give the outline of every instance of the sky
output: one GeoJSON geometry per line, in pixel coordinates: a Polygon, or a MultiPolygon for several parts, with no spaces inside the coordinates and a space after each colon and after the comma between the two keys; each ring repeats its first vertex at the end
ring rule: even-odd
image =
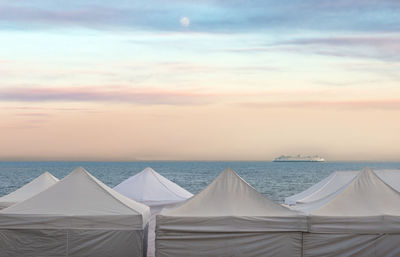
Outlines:
{"type": "Polygon", "coordinates": [[[400,14],[400,2],[396,0],[284,0],[280,1],[206,0],[135,1],[71,0],[0,0],[0,160],[75,160],[84,161],[199,160],[251,160],[268,161],[281,155],[316,154],[333,161],[365,160],[370,161],[400,161],[400,14]]]}

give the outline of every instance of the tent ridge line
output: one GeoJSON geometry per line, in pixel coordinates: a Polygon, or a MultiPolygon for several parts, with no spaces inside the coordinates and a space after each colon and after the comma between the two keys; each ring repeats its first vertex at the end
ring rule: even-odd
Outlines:
{"type": "MultiPolygon", "coordinates": [[[[159,181],[160,184],[171,193],[175,195],[181,199],[185,200],[186,199],[178,195],[174,192],[169,189],[156,175],[156,174],[153,173],[155,172],[152,168],[151,170],[152,176],[154,176],[155,177],[157,181],[159,181]]],[[[180,187],[179,185],[171,181],[173,183],[179,186],[180,187]]]]}
{"type": "MultiPolygon", "coordinates": [[[[119,202],[123,205],[129,209],[133,211],[137,214],[143,217],[142,213],[137,212],[136,210],[129,206],[125,203],[121,201],[121,200],[117,198],[102,186],[103,183],[97,179],[89,173],[84,169],[84,171],[85,175],[89,177],[93,182],[95,182],[97,186],[101,188],[103,191],[114,199],[119,202]]],[[[134,200],[130,200],[132,199],[127,198],[128,200],[132,201],[134,200]]],[[[119,194],[119,193],[115,191],[115,192],[119,194]]],[[[126,196],[120,195],[124,197],[126,196]]],[[[114,189],[109,188],[112,190],[114,189]]],[[[104,185],[106,186],[105,183],[104,185]]]]}

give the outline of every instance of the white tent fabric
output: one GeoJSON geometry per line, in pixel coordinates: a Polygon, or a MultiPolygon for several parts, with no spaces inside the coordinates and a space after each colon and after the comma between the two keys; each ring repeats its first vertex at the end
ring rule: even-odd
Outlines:
{"type": "Polygon", "coordinates": [[[374,170],[374,171],[378,177],[384,181],[385,183],[389,185],[394,189],[399,192],[400,192],[400,169],[395,169],[393,170],[389,169],[386,169],[382,170],[374,170]]]}
{"type": "MultiPolygon", "coordinates": [[[[288,205],[310,204],[311,203],[327,197],[332,194],[334,194],[342,190],[358,175],[360,171],[336,171],[331,174],[326,178],[302,192],[289,197],[285,198],[285,204],[288,205]]],[[[383,170],[375,170],[374,172],[386,183],[395,189],[400,192],[400,170],[392,170],[387,169],[383,170]]]]}
{"type": "Polygon", "coordinates": [[[59,180],[48,172],[44,172],[43,174],[23,186],[15,191],[1,197],[0,198],[0,210],[6,208],[15,204],[23,201],[43,191],[58,182],[59,180]]]}
{"type": "Polygon", "coordinates": [[[251,257],[262,256],[266,257],[271,256],[301,256],[302,248],[302,236],[301,231],[306,231],[307,227],[305,216],[297,212],[288,209],[275,203],[259,193],[228,167],[205,189],[178,207],[170,209],[165,209],[157,217],[156,240],[156,257],[185,257],[190,256],[194,257],[201,256],[217,257],[224,256],[242,256],[251,257]]]}
{"type": "Polygon", "coordinates": [[[172,204],[184,201],[193,196],[192,194],[173,182],[164,177],[152,169],[153,168],[148,167],[139,173],[125,180],[118,185],[114,187],[114,190],[134,200],[145,204],[149,206],[153,206],[162,205],[172,204]]]}
{"type": "Polygon", "coordinates": [[[320,199],[325,197],[339,190],[344,187],[354,179],[358,175],[359,171],[336,171],[331,174],[326,178],[317,183],[306,190],[295,195],[285,198],[285,204],[290,205],[300,204],[313,202],[320,199]]]}
{"type": "Polygon", "coordinates": [[[113,189],[129,198],[145,204],[150,207],[151,215],[149,224],[147,257],[155,257],[155,233],[156,215],[159,214],[164,207],[170,207],[187,199],[193,196],[192,194],[173,182],[164,177],[149,167],[139,173],[125,180],[115,187],[113,189]]]}
{"type": "Polygon", "coordinates": [[[117,257],[143,256],[143,239],[150,212],[148,207],[125,197],[105,185],[87,172],[87,171],[80,167],[53,186],[42,192],[22,202],[0,211],[0,256],[44,256],[48,257],[65,256],[95,256],[104,257],[113,256],[117,257]]]}
{"type": "Polygon", "coordinates": [[[366,168],[358,174],[356,178],[343,190],[327,202],[313,209],[309,208],[309,233],[304,234],[304,256],[397,256],[399,251],[398,246],[400,242],[400,193],[395,190],[384,182],[370,169],[366,168]]]}

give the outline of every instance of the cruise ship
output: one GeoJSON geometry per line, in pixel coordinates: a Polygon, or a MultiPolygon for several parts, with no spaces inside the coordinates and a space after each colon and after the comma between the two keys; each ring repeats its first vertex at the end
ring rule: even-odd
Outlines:
{"type": "Polygon", "coordinates": [[[273,161],[276,162],[325,162],[325,159],[318,156],[319,155],[311,156],[302,156],[304,155],[288,156],[283,155],[279,157],[274,159],[273,161]]]}

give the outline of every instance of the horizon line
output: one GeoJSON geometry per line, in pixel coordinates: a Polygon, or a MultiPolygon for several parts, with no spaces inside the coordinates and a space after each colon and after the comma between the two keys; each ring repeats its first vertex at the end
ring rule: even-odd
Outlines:
{"type": "MultiPolygon", "coordinates": [[[[0,163],[3,162],[84,162],[89,163],[94,162],[113,163],[120,162],[120,163],[124,162],[128,163],[141,162],[274,162],[273,159],[269,160],[258,160],[244,159],[240,160],[224,159],[215,160],[199,159],[187,159],[189,160],[180,159],[164,160],[160,159],[138,160],[117,160],[95,159],[88,159],[84,160],[74,159],[11,159],[0,159],[0,163]]],[[[337,159],[332,160],[326,160],[323,162],[315,162],[321,164],[325,163],[346,162],[395,162],[393,163],[399,162],[400,164],[400,159],[387,160],[377,159],[357,159],[349,160],[337,159]]],[[[304,163],[310,163],[309,161],[304,163]]]]}

